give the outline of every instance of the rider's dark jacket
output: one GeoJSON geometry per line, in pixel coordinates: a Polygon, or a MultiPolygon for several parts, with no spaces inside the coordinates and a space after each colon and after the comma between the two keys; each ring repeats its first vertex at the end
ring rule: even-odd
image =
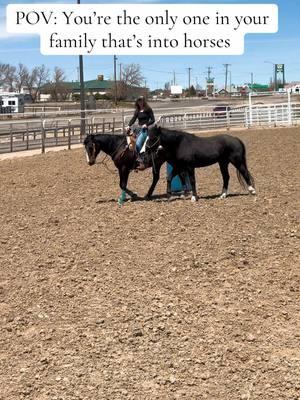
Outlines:
{"type": "Polygon", "coordinates": [[[144,110],[136,110],[132,118],[129,123],[129,126],[133,125],[137,118],[140,126],[144,125],[145,124],[148,126],[154,123],[155,121],[153,111],[150,107],[144,110]]]}

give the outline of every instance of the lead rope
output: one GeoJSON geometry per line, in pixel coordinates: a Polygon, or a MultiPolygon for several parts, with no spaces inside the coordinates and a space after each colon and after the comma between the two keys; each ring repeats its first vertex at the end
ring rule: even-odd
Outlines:
{"type": "Polygon", "coordinates": [[[153,169],[153,170],[156,175],[156,172],[155,161],[153,152],[151,150],[151,154],[153,169]]]}

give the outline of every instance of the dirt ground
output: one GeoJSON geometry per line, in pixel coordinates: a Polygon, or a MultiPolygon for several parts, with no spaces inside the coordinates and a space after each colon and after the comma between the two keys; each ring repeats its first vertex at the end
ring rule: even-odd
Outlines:
{"type": "MultiPolygon", "coordinates": [[[[197,170],[197,184],[201,198],[196,204],[184,199],[169,201],[161,195],[154,201],[128,202],[120,209],[115,201],[119,194],[118,177],[99,164],[89,168],[82,149],[0,161],[0,318],[0,400],[72,400],[162,399],[217,400],[300,400],[300,321],[299,230],[299,159],[300,128],[233,132],[246,143],[249,168],[255,178],[258,196],[249,196],[238,184],[235,171],[231,168],[230,195],[225,201],[217,199],[221,189],[221,177],[217,166],[197,170]]],[[[130,174],[130,187],[140,195],[145,195],[151,180],[151,171],[130,174]]],[[[165,170],[155,194],[165,194],[165,170]]]]}

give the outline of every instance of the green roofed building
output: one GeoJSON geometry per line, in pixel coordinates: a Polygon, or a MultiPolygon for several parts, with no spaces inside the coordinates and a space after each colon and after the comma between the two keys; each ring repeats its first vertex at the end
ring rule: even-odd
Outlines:
{"type": "MultiPolygon", "coordinates": [[[[89,81],[85,81],[85,93],[88,95],[95,95],[97,94],[103,96],[113,97],[115,88],[114,81],[108,80],[91,80],[89,81]]],[[[124,89],[124,84],[117,81],[117,97],[129,100],[134,100],[138,97],[142,95],[148,97],[148,88],[143,87],[131,86],[126,86],[126,89],[124,89]]],[[[69,91],[73,94],[80,94],[80,82],[68,82],[65,84],[69,85],[69,91]]]]}
{"type": "MultiPolygon", "coordinates": [[[[90,94],[94,94],[98,93],[103,95],[106,94],[114,89],[114,81],[106,80],[100,80],[97,79],[93,80],[85,81],[84,86],[86,93],[90,94]]],[[[80,83],[78,82],[63,82],[66,86],[73,94],[78,93],[79,95],[80,91],[80,83]]]]}
{"type": "Polygon", "coordinates": [[[252,84],[248,84],[249,89],[255,92],[263,92],[270,91],[270,89],[269,85],[266,85],[254,83],[252,86],[252,84]]]}
{"type": "MultiPolygon", "coordinates": [[[[101,96],[101,98],[113,98],[114,96],[115,84],[113,80],[104,80],[103,75],[99,75],[97,79],[85,81],[84,84],[85,95],[88,96],[92,95],[93,96],[101,96]]],[[[124,83],[117,82],[117,96],[124,99],[133,100],[139,96],[148,94],[148,89],[144,87],[126,86],[126,89],[124,91],[124,83]]],[[[66,97],[58,96],[58,97],[64,100],[69,99],[75,95],[77,98],[80,94],[80,82],[76,81],[74,82],[60,82],[59,85],[56,85],[56,91],[67,93],[66,97]]],[[[43,86],[41,93],[50,95],[53,91],[55,84],[49,83],[43,86]]]]}

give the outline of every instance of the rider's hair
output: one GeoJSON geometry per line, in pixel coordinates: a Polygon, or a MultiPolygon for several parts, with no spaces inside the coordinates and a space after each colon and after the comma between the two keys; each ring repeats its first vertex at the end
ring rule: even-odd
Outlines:
{"type": "Polygon", "coordinates": [[[135,106],[136,110],[140,110],[140,106],[139,103],[141,99],[143,102],[143,107],[141,107],[145,110],[149,110],[150,108],[150,107],[147,102],[144,96],[140,96],[136,99],[135,103],[135,106]]]}

